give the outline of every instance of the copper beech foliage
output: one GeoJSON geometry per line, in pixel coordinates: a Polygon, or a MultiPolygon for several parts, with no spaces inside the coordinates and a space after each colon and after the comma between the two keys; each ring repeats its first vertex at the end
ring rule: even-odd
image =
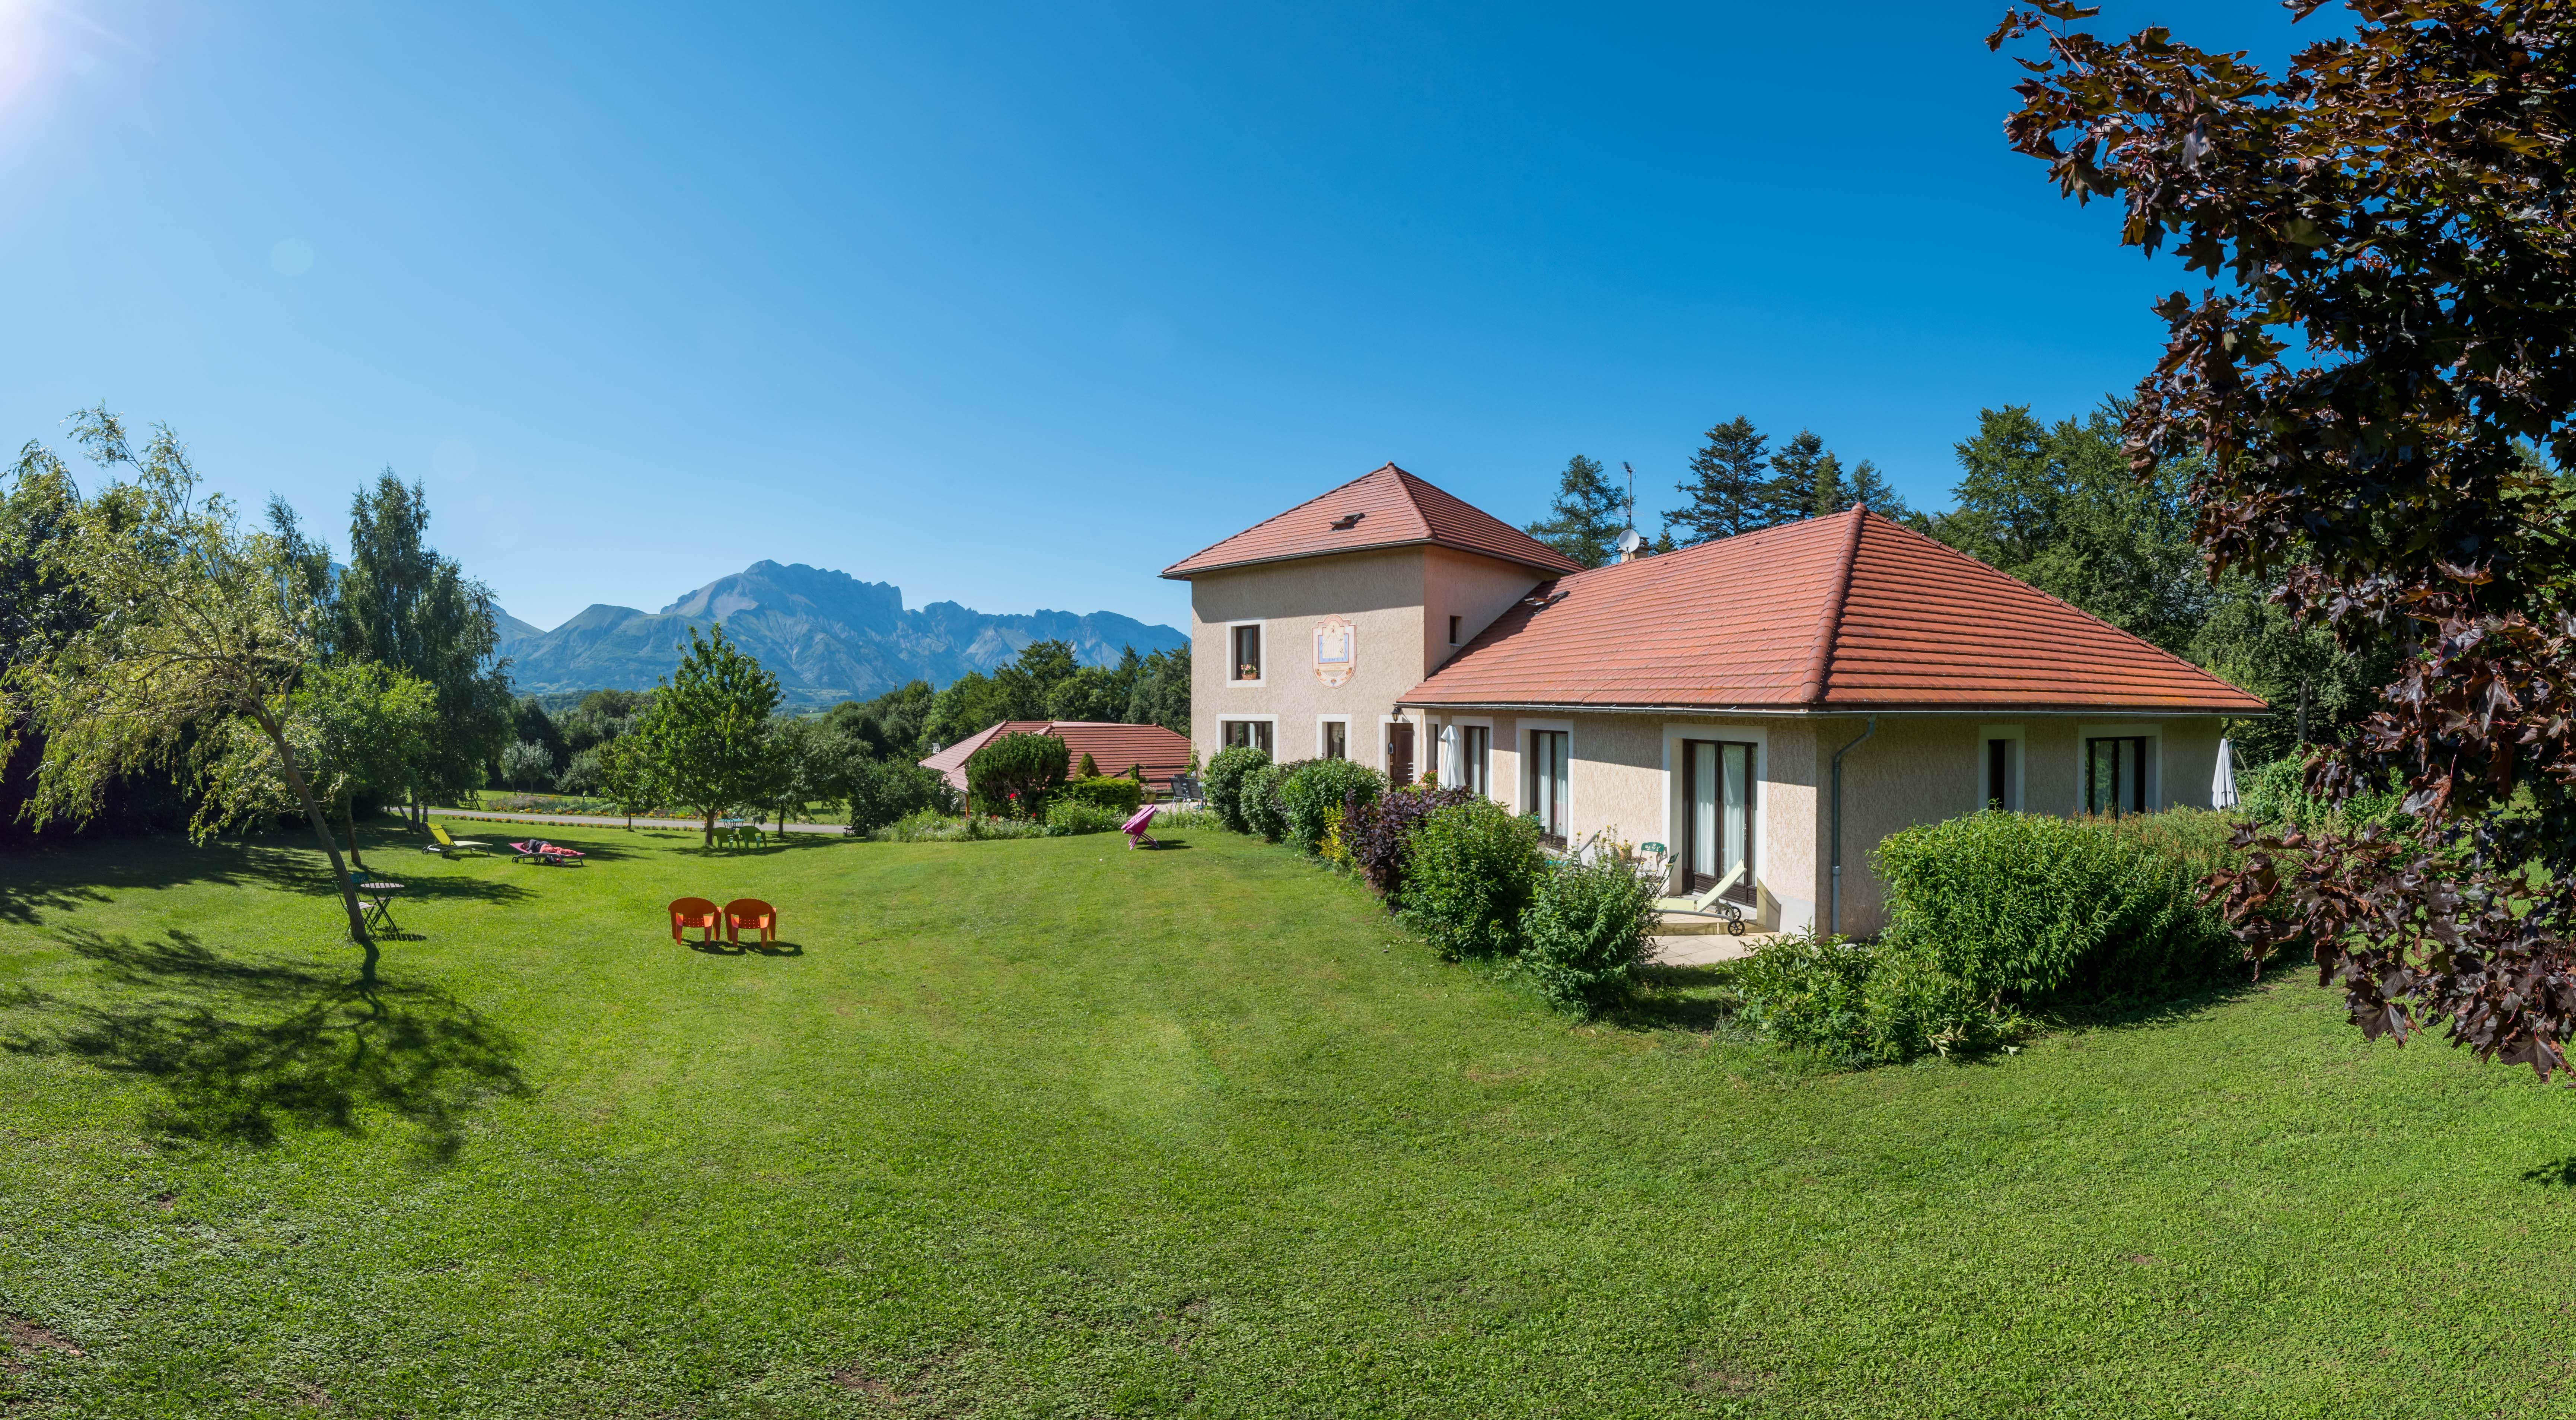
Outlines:
{"type": "MultiPolygon", "coordinates": [[[[2081,28],[2094,11],[2053,1],[2009,14],[1988,43],[2015,47],[2028,74],[2005,129],[2012,147],[2044,162],[2065,194],[2124,203],[2123,242],[2153,253],[2169,245],[2208,286],[2160,301],[2170,341],[2129,408],[2123,434],[2135,466],[2199,454],[2197,537],[2213,565],[2277,581],[2283,605],[2353,643],[2392,636],[2406,654],[2377,711],[2349,742],[2326,747],[2310,766],[2309,788],[2332,799],[2391,771],[2403,776],[2414,827],[2243,836],[2244,866],[2212,883],[2256,965],[2278,947],[2306,945],[2372,1039],[2447,1020],[2451,1039],[2485,1057],[2561,1071],[2576,1008],[2576,513],[2536,451],[2576,470],[2576,218],[2569,181],[2576,157],[2576,5],[2567,0],[2351,0],[2352,31],[2302,48],[2277,79],[2235,54],[2201,52],[2152,27],[2113,43],[2081,28]]],[[[2324,0],[2293,0],[2292,18],[2305,21],[2324,0]]]]}

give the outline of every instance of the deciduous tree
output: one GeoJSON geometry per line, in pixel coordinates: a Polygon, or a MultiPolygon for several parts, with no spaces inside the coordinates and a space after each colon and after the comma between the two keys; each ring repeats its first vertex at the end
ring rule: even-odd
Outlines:
{"type": "MultiPolygon", "coordinates": [[[[77,506],[72,535],[52,541],[52,568],[96,613],[36,659],[9,669],[10,689],[44,740],[36,790],[25,811],[31,821],[86,818],[113,779],[144,766],[180,764],[201,780],[224,771],[224,752],[238,748],[233,722],[247,722],[266,746],[329,862],[354,941],[365,950],[362,979],[372,983],[379,957],[302,756],[289,741],[290,696],[318,655],[317,610],[287,548],[273,533],[245,530],[221,495],[196,496],[197,476],[175,434],[159,426],[138,452],[120,420],[100,407],[75,416],[74,436],[101,466],[132,469],[132,476],[77,506]]],[[[200,814],[199,832],[211,831],[217,820],[200,814]]]]}
{"type": "Polygon", "coordinates": [[[2169,341],[2121,423],[2134,471],[2192,459],[2198,538],[2217,569],[2275,587],[2283,610],[2354,649],[2386,636],[2399,646],[2398,671],[2359,730],[2314,760],[2310,789],[2338,799],[2396,772],[2413,825],[2252,839],[2245,870],[2225,876],[2227,910],[2255,951],[2303,943],[2366,1035],[2400,1039],[2442,1020],[2455,1044],[2550,1075],[2564,1068],[2576,996],[2576,522],[2565,487],[2522,456],[2531,443],[2576,466],[2576,183],[2576,8],[2553,0],[2352,0],[2354,31],[2302,48],[2277,79],[2235,54],[2200,51],[2157,27],[2111,42],[2074,24],[2093,12],[2052,0],[2008,16],[1989,43],[2038,42],[2006,135],[2069,195],[2123,204],[2122,242],[2154,252],[2170,243],[2210,287],[2161,301],[2169,341]]]}
{"type": "Polygon", "coordinates": [[[781,700],[777,678],[732,644],[718,626],[709,637],[691,628],[689,650],[673,673],[656,691],[650,706],[628,738],[637,741],[651,762],[650,780],[667,803],[688,807],[702,819],[705,846],[712,847],[715,820],[728,809],[771,802],[777,768],[767,721],[781,700]]]}

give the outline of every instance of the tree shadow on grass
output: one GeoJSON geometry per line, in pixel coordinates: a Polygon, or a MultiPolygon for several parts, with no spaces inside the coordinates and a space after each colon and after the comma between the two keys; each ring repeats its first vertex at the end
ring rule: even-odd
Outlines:
{"type": "Polygon", "coordinates": [[[2541,1164],[2524,1171],[2520,1176],[2522,1181],[2545,1187],[2576,1188],[2576,1156],[2568,1156],[2541,1164]]]}
{"type": "Polygon", "coordinates": [[[46,910],[70,910],[78,904],[105,901],[108,895],[92,887],[63,885],[58,883],[15,883],[0,881],[0,922],[21,925],[37,925],[43,921],[42,912],[46,910]]]}
{"type": "Polygon", "coordinates": [[[20,1031],[0,1036],[0,1051],[81,1059],[111,1071],[149,1076],[167,1092],[152,1121],[158,1130],[181,1137],[266,1145],[289,1126],[361,1133],[368,1116],[379,1111],[420,1126],[429,1156],[443,1162],[460,1148],[467,1115],[488,1098],[530,1093],[516,1063],[520,1047],[507,1033],[435,986],[381,979],[372,987],[289,958],[220,954],[183,931],[145,942],[72,928],[57,935],[71,951],[96,963],[108,999],[96,1005],[25,991],[9,1004],[34,1008],[49,1021],[42,1034],[20,1031]]]}
{"type": "Polygon", "coordinates": [[[1717,965],[1693,966],[1644,966],[1635,973],[1642,989],[1617,1010],[1604,1017],[1606,1022],[1634,1030],[1684,1030],[1706,1035],[1733,1026],[1738,1003],[1721,990],[1729,975],[1717,965]]]}

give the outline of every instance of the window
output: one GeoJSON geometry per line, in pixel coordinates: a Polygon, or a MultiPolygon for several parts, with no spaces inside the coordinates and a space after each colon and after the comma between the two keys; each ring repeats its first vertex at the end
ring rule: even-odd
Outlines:
{"type": "Polygon", "coordinates": [[[1227,747],[1247,747],[1259,749],[1266,753],[1273,752],[1272,725],[1269,721],[1230,720],[1221,722],[1223,741],[1227,747]]]}
{"type": "Polygon", "coordinates": [[[1459,785],[1476,794],[1491,797],[1490,771],[1491,729],[1485,726],[1462,726],[1457,728],[1459,739],[1459,785]]]}
{"type": "Polygon", "coordinates": [[[1257,624],[1232,627],[1232,661],[1229,678],[1235,681],[1257,681],[1262,679],[1261,644],[1261,627],[1257,624]]]}
{"type": "Polygon", "coordinates": [[[1756,901],[1753,864],[1755,789],[1755,748],[1752,744],[1708,741],[1683,741],[1685,809],[1682,820],[1684,891],[1696,895],[1731,879],[1724,896],[1749,905],[1756,901]]]}
{"type": "Polygon", "coordinates": [[[1348,758],[1348,726],[1346,721],[1330,720],[1321,723],[1321,758],[1339,760],[1348,758]]]}
{"type": "Polygon", "coordinates": [[[2086,739],[2084,762],[2084,802],[2087,813],[2114,814],[2147,811],[2147,737],[2106,737],[2086,739]]]}
{"type": "Polygon", "coordinates": [[[2022,745],[2019,737],[1990,735],[1984,741],[1984,753],[1979,767],[1980,789],[1977,808],[2019,812],[2023,807],[2022,763],[2022,745]]]}
{"type": "Polygon", "coordinates": [[[1462,617],[1458,615],[1451,615],[1447,618],[1448,636],[1448,645],[1455,646],[1461,644],[1462,628],[1462,617]]]}
{"type": "Polygon", "coordinates": [[[1529,753],[1527,758],[1525,806],[1540,821],[1543,837],[1561,847],[1568,833],[1568,769],[1570,732],[1537,730],[1529,732],[1529,753]]]}

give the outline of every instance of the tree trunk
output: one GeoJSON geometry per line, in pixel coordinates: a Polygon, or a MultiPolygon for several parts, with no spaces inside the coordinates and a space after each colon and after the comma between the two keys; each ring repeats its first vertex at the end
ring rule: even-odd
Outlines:
{"type": "Polygon", "coordinates": [[[350,849],[349,857],[352,866],[362,871],[365,867],[360,850],[358,833],[354,818],[354,794],[343,802],[344,818],[350,849]]]}
{"type": "Polygon", "coordinates": [[[703,838],[703,846],[712,849],[712,835],[717,813],[716,809],[710,808],[704,811],[703,838]]]}
{"type": "Polygon", "coordinates": [[[373,987],[380,953],[369,935],[352,880],[342,862],[335,839],[320,808],[277,723],[263,712],[256,719],[278,753],[287,780],[302,804],[327,857],[348,918],[350,939],[364,949],[361,976],[362,984],[373,987]]]}

